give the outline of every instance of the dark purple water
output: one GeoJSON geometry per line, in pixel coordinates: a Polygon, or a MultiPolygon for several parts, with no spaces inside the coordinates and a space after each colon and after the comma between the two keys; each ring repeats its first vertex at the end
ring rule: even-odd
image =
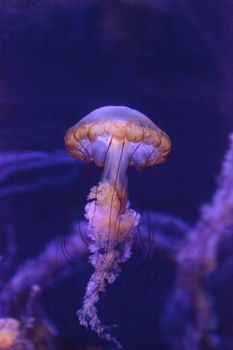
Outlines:
{"type": "MultiPolygon", "coordinates": [[[[17,263],[38,253],[49,240],[69,230],[72,220],[82,217],[88,186],[97,183],[100,172],[94,168],[86,172],[90,175],[87,181],[82,165],[71,161],[62,153],[62,162],[56,166],[53,156],[57,152],[63,152],[63,137],[68,128],[93,109],[106,105],[125,105],[138,109],[147,115],[172,138],[173,146],[171,156],[166,164],[148,169],[141,174],[134,170],[129,171],[129,190],[134,206],[142,211],[146,209],[178,216],[192,224],[197,217],[199,206],[210,198],[214,189],[222,158],[228,143],[228,135],[232,127],[232,83],[233,33],[232,24],[233,8],[229,1],[208,0],[112,1],[61,1],[46,0],[42,2],[9,0],[0,3],[0,149],[2,162],[1,171],[5,171],[11,163],[11,173],[1,182],[0,197],[0,228],[4,235],[6,225],[11,224],[16,228],[16,240],[19,247],[17,263]],[[27,163],[18,170],[16,163],[17,154],[10,163],[5,163],[5,152],[44,152],[51,165],[33,167],[27,163]],[[147,199],[142,202],[142,191],[147,199]]],[[[163,256],[156,256],[149,267],[144,267],[150,277],[140,272],[134,277],[133,284],[126,289],[124,303],[130,304],[131,296],[143,295],[142,300],[122,312],[112,306],[111,298],[105,301],[111,310],[109,320],[118,324],[120,336],[127,350],[164,349],[158,325],[162,305],[171,282],[173,266],[163,260],[163,256]],[[135,291],[140,284],[146,286],[149,278],[150,286],[139,292],[135,291]]],[[[75,342],[99,342],[94,336],[78,326],[75,311],[80,304],[89,272],[86,261],[79,275],[66,280],[55,292],[52,288],[47,293],[47,313],[56,321],[61,335],[75,342]],[[66,292],[70,301],[64,305],[66,292]]],[[[116,293],[116,300],[122,303],[120,281],[116,293]]],[[[122,281],[127,281],[130,270],[123,273],[122,281]]],[[[140,253],[134,263],[140,265],[140,253]]]]}

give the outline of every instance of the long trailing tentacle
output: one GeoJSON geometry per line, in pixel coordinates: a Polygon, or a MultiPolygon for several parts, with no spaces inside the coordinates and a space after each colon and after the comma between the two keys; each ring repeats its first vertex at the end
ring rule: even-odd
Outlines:
{"type": "Polygon", "coordinates": [[[90,230],[89,234],[92,240],[92,244],[89,247],[91,254],[89,261],[94,266],[95,270],[90,279],[87,287],[83,302],[82,309],[78,311],[79,320],[82,325],[88,326],[100,336],[110,341],[114,342],[116,346],[121,347],[117,339],[111,336],[109,327],[103,325],[97,315],[96,303],[99,301],[99,292],[104,292],[107,283],[113,283],[121,270],[119,264],[127,260],[131,256],[132,234],[133,228],[138,225],[139,219],[139,215],[133,210],[129,208],[129,202],[124,210],[121,214],[121,203],[116,190],[113,186],[106,182],[100,182],[97,187],[92,188],[88,198],[90,201],[86,206],[86,217],[89,221],[90,230]]]}

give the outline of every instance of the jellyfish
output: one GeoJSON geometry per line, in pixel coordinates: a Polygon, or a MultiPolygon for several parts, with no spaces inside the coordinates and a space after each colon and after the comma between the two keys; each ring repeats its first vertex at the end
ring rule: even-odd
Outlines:
{"type": "Polygon", "coordinates": [[[12,347],[16,342],[20,335],[20,324],[18,320],[11,318],[0,318],[0,349],[3,350],[12,349],[12,347]]]}
{"type": "Polygon", "coordinates": [[[80,324],[89,327],[101,337],[113,342],[116,346],[121,347],[119,341],[111,335],[111,328],[103,324],[98,317],[96,305],[99,299],[99,293],[105,291],[107,284],[113,284],[121,269],[119,265],[130,257],[133,239],[133,234],[140,221],[140,216],[135,210],[131,209],[127,194],[127,169],[129,165],[140,169],[164,162],[172,146],[168,135],[158,128],[148,117],[136,110],[123,106],[106,106],[97,109],[88,114],[75,125],[68,130],[65,136],[65,147],[70,155],[85,162],[93,162],[98,166],[103,167],[102,177],[97,185],[91,188],[87,198],[88,202],[85,207],[85,217],[88,221],[88,235],[90,239],[89,247],[90,253],[89,261],[94,266],[94,271],[87,285],[82,307],[77,313],[79,318],[80,324]]]}

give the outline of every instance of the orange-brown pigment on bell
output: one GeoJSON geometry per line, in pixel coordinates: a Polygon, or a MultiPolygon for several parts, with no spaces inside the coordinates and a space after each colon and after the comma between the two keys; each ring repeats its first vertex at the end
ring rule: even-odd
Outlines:
{"type": "MultiPolygon", "coordinates": [[[[141,168],[164,162],[171,149],[171,141],[167,134],[162,131],[154,124],[154,128],[144,127],[138,124],[121,120],[112,120],[108,121],[101,121],[88,123],[80,126],[75,126],[69,129],[65,137],[65,145],[69,153],[73,156],[82,160],[84,160],[82,156],[79,152],[79,147],[76,146],[84,139],[87,139],[91,142],[96,141],[99,136],[108,135],[119,142],[123,140],[127,143],[128,142],[136,143],[141,142],[146,145],[152,145],[160,150],[160,156],[151,161],[147,161],[137,166],[141,168]]],[[[94,158],[90,158],[90,161],[94,161],[97,165],[102,166],[104,162],[98,163],[94,158]]]]}
{"type": "Polygon", "coordinates": [[[97,315],[96,303],[99,299],[99,292],[104,291],[107,283],[113,283],[120,271],[119,264],[125,261],[130,257],[134,230],[139,224],[140,216],[137,212],[130,208],[130,204],[127,195],[127,172],[128,166],[134,166],[138,168],[142,168],[165,162],[172,146],[168,135],[158,128],[151,120],[141,113],[133,109],[122,106],[107,106],[95,110],[82,119],[74,126],[69,129],[65,137],[65,145],[70,155],[86,162],[92,162],[104,168],[100,182],[91,189],[87,198],[88,202],[85,207],[85,216],[89,223],[89,230],[88,234],[92,241],[89,247],[91,254],[89,260],[95,269],[88,283],[81,310],[77,311],[81,325],[89,326],[102,337],[115,343],[116,346],[121,347],[120,342],[110,334],[109,328],[103,325],[97,315]]]}

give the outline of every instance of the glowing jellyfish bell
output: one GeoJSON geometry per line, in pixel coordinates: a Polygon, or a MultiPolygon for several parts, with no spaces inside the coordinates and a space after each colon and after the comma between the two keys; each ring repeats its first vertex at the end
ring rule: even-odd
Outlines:
{"type": "Polygon", "coordinates": [[[139,223],[140,215],[130,208],[130,204],[127,198],[127,166],[134,166],[138,168],[142,168],[165,162],[172,146],[168,135],[161,130],[148,118],[137,110],[122,106],[106,106],[93,111],[68,130],[65,137],[65,145],[70,155],[86,162],[93,162],[104,168],[101,180],[97,186],[91,188],[88,198],[88,202],[85,208],[85,216],[89,223],[89,230],[88,234],[91,238],[91,243],[89,248],[91,253],[90,260],[95,269],[88,283],[81,310],[77,311],[81,325],[89,326],[102,337],[113,342],[120,348],[120,344],[110,333],[109,328],[102,324],[97,315],[96,303],[99,299],[99,292],[104,291],[107,283],[113,283],[120,271],[119,264],[127,260],[130,256],[134,229],[139,223]]]}

